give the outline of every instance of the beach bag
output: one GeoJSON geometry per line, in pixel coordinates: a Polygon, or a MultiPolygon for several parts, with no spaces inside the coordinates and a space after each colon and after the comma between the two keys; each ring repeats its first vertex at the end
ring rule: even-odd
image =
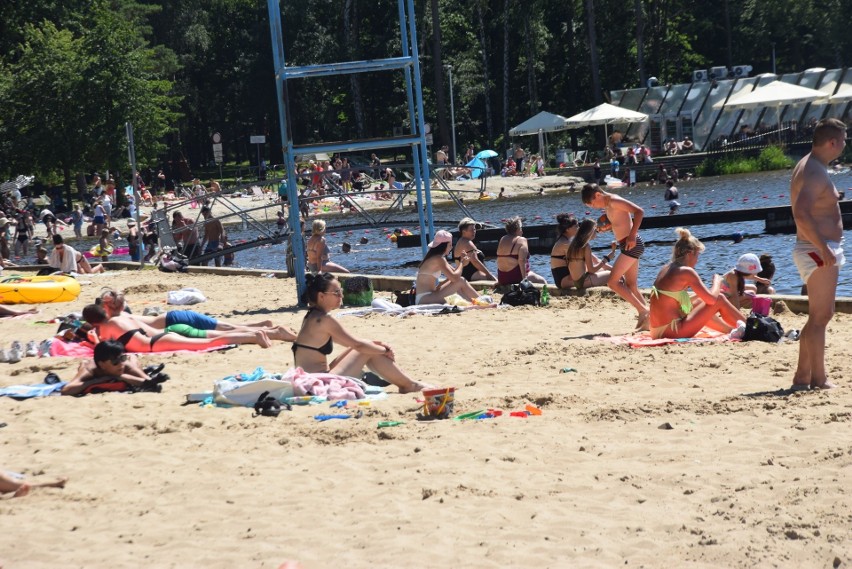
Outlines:
{"type": "Polygon", "coordinates": [[[511,290],[502,296],[501,303],[512,306],[530,305],[539,306],[541,294],[529,280],[525,279],[519,283],[511,285],[511,290]]]}
{"type": "Polygon", "coordinates": [[[759,341],[777,343],[784,335],[784,330],[778,321],[768,316],[762,316],[751,314],[747,319],[745,332],[742,341],[751,341],[755,340],[759,341]]]}
{"type": "Polygon", "coordinates": [[[407,307],[411,306],[416,305],[416,289],[417,288],[413,287],[409,290],[403,291],[392,291],[395,296],[395,303],[402,307],[407,307]]]}
{"type": "Polygon", "coordinates": [[[364,276],[357,276],[344,279],[342,284],[343,294],[343,304],[350,306],[370,306],[373,299],[373,288],[370,279],[364,276]]]}

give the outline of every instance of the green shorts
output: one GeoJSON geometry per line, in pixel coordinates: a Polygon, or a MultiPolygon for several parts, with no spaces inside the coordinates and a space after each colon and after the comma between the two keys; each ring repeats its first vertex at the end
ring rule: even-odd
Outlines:
{"type": "Polygon", "coordinates": [[[174,324],[165,328],[165,332],[173,332],[185,337],[194,338],[207,338],[207,331],[195,328],[185,324],[174,324]]]}

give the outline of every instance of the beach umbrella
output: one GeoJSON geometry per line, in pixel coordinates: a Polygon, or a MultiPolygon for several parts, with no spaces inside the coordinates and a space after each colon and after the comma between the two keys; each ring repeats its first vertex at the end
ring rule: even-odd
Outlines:
{"type": "Polygon", "coordinates": [[[545,111],[542,111],[511,129],[509,132],[510,136],[538,135],[539,151],[546,157],[546,149],[544,137],[545,133],[565,130],[568,128],[565,117],[545,111]]]}
{"type": "Polygon", "coordinates": [[[753,109],[761,107],[772,106],[780,107],[786,105],[807,103],[821,101],[828,98],[828,94],[820,91],[781,81],[773,81],[750,92],[740,92],[728,99],[717,102],[713,107],[717,109],[753,109]]]}
{"type": "Polygon", "coordinates": [[[484,160],[498,156],[498,153],[493,150],[483,150],[477,153],[475,157],[479,159],[484,160]]]}
{"type": "Polygon", "coordinates": [[[566,118],[562,116],[544,111],[541,111],[536,115],[528,119],[522,123],[512,128],[509,132],[510,136],[519,136],[539,134],[541,132],[551,132],[563,130],[569,128],[566,124],[566,118]]]}
{"type": "Polygon", "coordinates": [[[829,101],[832,103],[840,103],[850,101],[852,101],[852,86],[847,86],[836,93],[830,97],[829,101]]]}
{"type": "Polygon", "coordinates": [[[720,101],[713,105],[713,108],[720,109],[744,110],[765,107],[776,107],[778,119],[778,131],[781,132],[781,107],[794,104],[827,102],[828,93],[777,80],[749,92],[740,92],[728,99],[720,101]]]}
{"type": "Polygon", "coordinates": [[[582,112],[566,119],[567,128],[575,129],[590,126],[604,125],[605,129],[605,138],[608,136],[607,125],[642,122],[648,119],[648,115],[640,112],[630,110],[606,103],[603,103],[595,107],[582,112]]]}

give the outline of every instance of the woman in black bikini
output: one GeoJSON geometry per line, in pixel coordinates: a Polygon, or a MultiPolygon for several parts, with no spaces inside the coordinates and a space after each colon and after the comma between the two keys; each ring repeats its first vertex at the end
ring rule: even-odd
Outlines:
{"type": "Polygon", "coordinates": [[[556,286],[561,289],[568,289],[574,287],[574,282],[569,273],[567,251],[570,244],[576,235],[578,227],[578,222],[573,214],[562,213],[557,216],[558,232],[559,236],[553,246],[550,257],[551,271],[556,286]]]}
{"type": "Polygon", "coordinates": [[[576,235],[567,250],[566,254],[570,276],[575,286],[579,289],[597,286],[605,286],[610,276],[609,263],[612,259],[617,246],[616,242],[612,242],[612,249],[609,255],[605,255],[602,260],[592,254],[590,243],[596,234],[597,222],[588,218],[580,222],[576,235]]]}
{"type": "Polygon", "coordinates": [[[342,290],[340,284],[332,274],[326,272],[318,274],[307,274],[305,298],[310,306],[296,340],[293,344],[294,364],[309,373],[329,373],[359,378],[365,366],[387,381],[396,385],[401,393],[416,392],[431,386],[412,379],[397,366],[393,349],[383,342],[355,338],[345,330],[337,319],[329,316],[329,312],[340,307],[342,300],[342,290]],[[348,348],[329,364],[328,357],[333,350],[334,342],[348,348]]]}
{"type": "Polygon", "coordinates": [[[484,264],[485,258],[484,254],[477,248],[473,240],[476,235],[476,230],[482,226],[467,216],[459,222],[458,226],[460,237],[453,250],[453,256],[456,261],[465,258],[461,275],[467,282],[476,281],[489,280],[493,281],[497,280],[484,264]]]}

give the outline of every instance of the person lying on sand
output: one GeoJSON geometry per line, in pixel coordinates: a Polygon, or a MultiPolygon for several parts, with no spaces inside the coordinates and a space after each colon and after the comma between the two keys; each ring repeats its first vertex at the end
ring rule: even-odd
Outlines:
{"type": "Polygon", "coordinates": [[[143,353],[182,350],[201,350],[233,344],[257,344],[264,348],[272,346],[269,337],[261,329],[254,332],[208,332],[217,334],[217,337],[186,337],[173,332],[161,331],[134,320],[131,315],[123,313],[110,318],[102,305],[92,304],[85,306],[82,313],[84,320],[93,326],[97,342],[108,340],[117,340],[125,346],[128,352],[139,352],[143,353]]]}
{"type": "Polygon", "coordinates": [[[401,393],[416,392],[431,386],[412,379],[397,366],[393,349],[383,342],[355,338],[344,329],[339,320],[330,316],[329,312],[341,306],[343,293],[340,284],[332,273],[306,274],[306,289],[303,300],[310,305],[296,340],[293,344],[294,364],[309,373],[329,373],[353,377],[360,377],[365,366],[387,381],[396,385],[401,393]],[[329,364],[327,357],[332,353],[335,342],[348,348],[329,364]]]}
{"type": "Polygon", "coordinates": [[[81,362],[76,375],[61,390],[61,395],[79,395],[88,393],[92,388],[104,383],[120,382],[137,391],[160,391],[160,383],[167,380],[168,376],[158,373],[153,377],[140,367],[137,356],[131,354],[127,354],[123,344],[113,340],[108,340],[95,345],[93,359],[81,362]]]}
{"type": "Polygon", "coordinates": [[[0,305],[0,318],[5,317],[11,317],[24,315],[31,314],[35,314],[39,312],[38,308],[21,309],[21,310],[11,308],[4,305],[0,305]]]}
{"type": "Polygon", "coordinates": [[[32,488],[47,487],[64,488],[68,478],[62,477],[54,481],[42,482],[31,482],[11,476],[0,470],[0,494],[13,493],[11,497],[22,497],[28,495],[32,488]]]}
{"type": "Polygon", "coordinates": [[[264,332],[270,340],[294,341],[297,333],[289,327],[277,326],[268,320],[245,324],[234,323],[216,319],[201,313],[189,310],[176,310],[153,316],[148,316],[133,314],[126,312],[127,304],[123,292],[105,288],[94,302],[103,305],[109,317],[117,316],[123,313],[142,325],[155,329],[157,332],[172,331],[188,337],[199,337],[214,338],[225,332],[236,332],[253,333],[259,330],[264,332]],[[198,335],[200,331],[205,331],[206,335],[198,335]]]}
{"type": "Polygon", "coordinates": [[[679,228],[675,230],[680,236],[673,248],[672,261],[661,269],[651,289],[650,300],[650,331],[652,338],[693,338],[705,325],[715,330],[730,334],[736,338],[741,338],[745,330],[743,315],[721,292],[722,277],[714,274],[712,289],[707,289],[695,269],[700,254],[705,246],[686,229],[679,228]],[[695,301],[691,298],[688,289],[692,289],[698,297],[695,301]]]}

